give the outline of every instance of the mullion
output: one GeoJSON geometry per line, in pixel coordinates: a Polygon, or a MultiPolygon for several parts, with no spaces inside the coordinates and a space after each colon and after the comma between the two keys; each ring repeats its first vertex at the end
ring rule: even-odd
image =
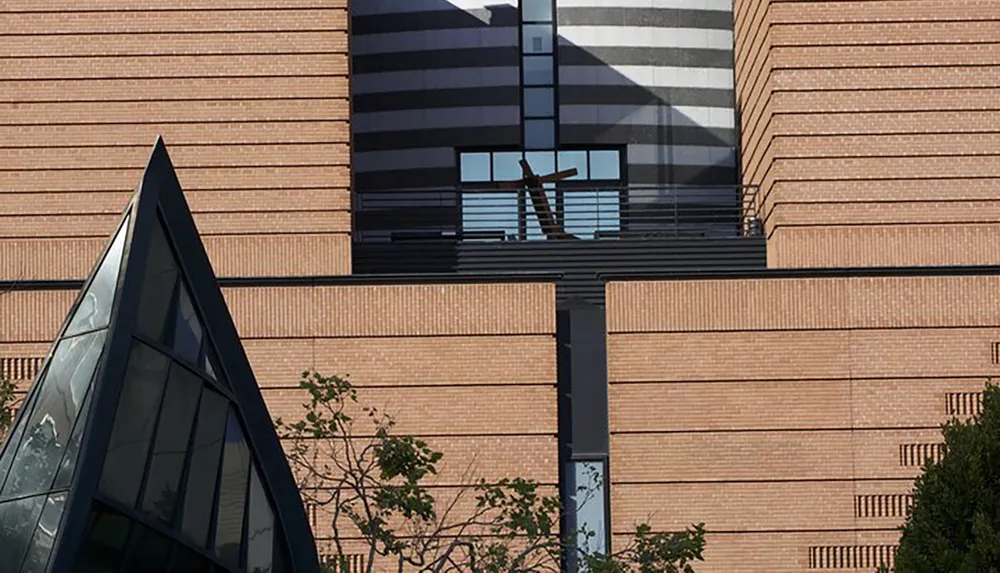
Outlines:
{"type": "Polygon", "coordinates": [[[175,536],[175,533],[165,526],[158,520],[148,520],[147,516],[133,508],[128,507],[120,502],[97,491],[93,497],[97,504],[104,506],[109,510],[120,514],[133,522],[133,527],[137,524],[146,527],[191,550],[197,555],[207,559],[214,565],[228,572],[230,568],[222,563],[209,550],[192,545],[175,536]]]}
{"type": "MultiPolygon", "coordinates": [[[[231,390],[224,387],[224,383],[218,380],[214,380],[195,365],[191,365],[188,361],[176,355],[173,350],[161,342],[153,340],[137,332],[132,335],[138,341],[164,355],[176,364],[185,368],[196,375],[213,389],[224,396],[229,401],[236,402],[231,390]]],[[[216,376],[224,376],[217,371],[216,376]]],[[[221,370],[221,366],[215,366],[221,370]]]]}
{"type": "Polygon", "coordinates": [[[189,476],[191,463],[192,462],[197,431],[200,424],[200,410],[202,401],[205,395],[205,387],[202,386],[194,412],[194,422],[190,434],[188,444],[177,493],[177,500],[171,525],[172,528],[176,528],[179,524],[183,524],[184,502],[186,496],[187,482],[189,476]]]}
{"type": "Polygon", "coordinates": [[[177,364],[171,363],[168,368],[164,385],[160,395],[153,431],[150,436],[149,447],[146,454],[146,460],[141,479],[137,497],[136,504],[141,508],[144,497],[152,461],[155,451],[157,439],[164,407],[164,400],[171,385],[172,372],[177,364]]]}

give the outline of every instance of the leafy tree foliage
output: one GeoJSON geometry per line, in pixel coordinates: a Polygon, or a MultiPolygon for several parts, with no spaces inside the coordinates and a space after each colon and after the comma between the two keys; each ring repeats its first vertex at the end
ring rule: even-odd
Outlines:
{"type": "Polygon", "coordinates": [[[588,554],[573,545],[579,533],[587,537],[591,532],[559,532],[562,508],[558,496],[548,495],[537,482],[517,477],[490,482],[473,478],[471,465],[456,496],[448,500],[437,500],[424,481],[436,475],[443,455],[420,438],[394,433],[395,419],[377,409],[358,405],[357,389],[346,379],[305,372],[299,386],[310,396],[302,419],[291,423],[275,420],[276,429],[288,445],[289,459],[307,503],[325,507],[329,516],[334,554],[323,565],[329,573],[359,573],[358,560],[353,557],[358,539],[364,540],[364,572],[391,570],[404,571],[482,573],[536,573],[561,571],[564,558],[572,551],[583,568],[592,573],[693,573],[693,563],[701,560],[705,544],[703,524],[679,533],[657,533],[648,524],[639,525],[632,540],[614,554],[588,554]],[[351,412],[361,412],[368,422],[359,430],[351,412]]]}
{"type": "Polygon", "coordinates": [[[1000,388],[989,382],[984,393],[982,411],[971,419],[964,421],[953,419],[944,425],[945,454],[939,462],[929,460],[922,475],[916,480],[913,506],[903,529],[895,566],[896,573],[1000,573],[1000,388]]]}
{"type": "Polygon", "coordinates": [[[12,424],[16,411],[16,396],[15,392],[16,388],[14,383],[7,379],[0,379],[0,439],[2,439],[12,424]]]}

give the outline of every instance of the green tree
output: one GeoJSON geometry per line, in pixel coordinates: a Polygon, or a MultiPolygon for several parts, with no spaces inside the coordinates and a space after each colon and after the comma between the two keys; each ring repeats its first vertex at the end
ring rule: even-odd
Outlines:
{"type": "Polygon", "coordinates": [[[965,422],[954,418],[943,426],[945,455],[938,461],[928,460],[923,473],[915,482],[914,503],[903,529],[895,565],[895,573],[1000,573],[1000,388],[990,382],[986,384],[981,412],[965,422]]]}
{"type": "Polygon", "coordinates": [[[478,573],[524,573],[559,572],[567,552],[574,552],[582,566],[592,573],[693,573],[693,562],[701,561],[705,542],[703,524],[679,533],[654,532],[648,524],[639,525],[632,539],[612,555],[588,554],[573,547],[578,535],[592,535],[588,532],[559,532],[562,507],[557,495],[547,495],[538,482],[514,477],[491,482],[473,477],[471,465],[456,496],[438,501],[424,481],[437,474],[443,454],[416,437],[396,434],[394,418],[374,408],[359,406],[356,388],[345,378],[305,372],[299,386],[310,396],[302,419],[291,423],[275,420],[277,432],[286,442],[286,450],[306,503],[325,507],[332,533],[333,555],[325,559],[324,567],[327,572],[371,573],[382,570],[478,573]],[[359,428],[351,412],[361,412],[368,422],[359,428]],[[356,555],[359,541],[364,550],[360,559],[356,555]]]}
{"type": "Polygon", "coordinates": [[[0,441],[4,437],[12,424],[16,411],[17,402],[16,395],[16,385],[8,379],[4,378],[0,380],[0,441]]]}

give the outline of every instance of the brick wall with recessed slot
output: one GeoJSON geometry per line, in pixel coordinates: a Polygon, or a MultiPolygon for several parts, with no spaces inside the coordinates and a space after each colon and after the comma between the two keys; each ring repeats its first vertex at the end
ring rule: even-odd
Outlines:
{"type": "Polygon", "coordinates": [[[777,573],[811,570],[868,568],[896,542],[915,476],[924,457],[941,456],[939,425],[952,416],[968,417],[979,409],[984,381],[1000,373],[995,345],[1000,339],[1000,305],[993,293],[1000,288],[1000,276],[913,276],[909,277],[798,278],[621,282],[608,285],[612,525],[618,539],[636,523],[648,519],[658,529],[674,530],[703,520],[710,533],[703,572],[762,571],[777,573]]]}
{"type": "Polygon", "coordinates": [[[1000,237],[1000,53],[995,31],[1000,25],[1000,5],[994,0],[818,0],[735,0],[737,100],[741,118],[743,183],[760,185],[770,267],[910,266],[1000,263],[1000,252],[994,247],[1000,237]]]}
{"type": "Polygon", "coordinates": [[[83,278],[89,271],[139,180],[156,135],[163,135],[218,276],[277,276],[350,274],[349,127],[346,0],[307,0],[260,5],[236,0],[184,0],[163,8],[132,0],[105,0],[98,2],[6,0],[0,6],[0,214],[0,280],[83,278]]]}
{"type": "MultiPolygon", "coordinates": [[[[523,477],[540,481],[551,495],[558,481],[556,386],[555,294],[553,284],[503,284],[335,286],[227,288],[223,291],[271,414],[289,421],[300,419],[308,395],[297,387],[303,370],[315,370],[328,375],[347,375],[360,389],[358,402],[381,409],[397,418],[397,431],[422,437],[445,454],[438,477],[430,479],[440,499],[450,499],[462,485],[480,478],[523,477]]],[[[0,295],[0,374],[21,378],[44,356],[76,294],[66,290],[8,292],[0,295]]],[[[330,532],[327,512],[316,510],[313,527],[322,544],[330,532]]]]}

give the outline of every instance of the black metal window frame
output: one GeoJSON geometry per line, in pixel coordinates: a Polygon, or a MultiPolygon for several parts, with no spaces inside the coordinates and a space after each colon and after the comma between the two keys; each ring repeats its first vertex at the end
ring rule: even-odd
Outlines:
{"type": "MultiPolygon", "coordinates": [[[[571,166],[561,162],[561,153],[585,153],[586,171],[587,176],[567,179],[546,188],[547,194],[551,189],[555,206],[554,213],[559,224],[565,224],[566,206],[565,195],[566,190],[618,190],[618,224],[621,230],[626,230],[628,202],[627,191],[626,146],[570,146],[566,148],[553,150],[532,150],[507,147],[470,147],[456,149],[456,162],[461,196],[465,190],[487,189],[500,182],[516,180],[520,177],[498,178],[495,169],[495,155],[500,154],[518,155],[524,159],[533,154],[551,154],[553,171],[566,169],[571,166]],[[616,152],[618,178],[592,178],[592,152],[616,152]],[[470,154],[489,155],[488,177],[483,180],[479,178],[467,181],[463,171],[463,156],[470,154]]],[[[526,240],[528,223],[530,216],[525,190],[510,190],[517,195],[518,240],[526,240]]],[[[465,220],[464,201],[460,195],[458,203],[458,226],[460,232],[465,231],[465,220]]],[[[535,173],[542,176],[547,173],[535,173]]]]}

